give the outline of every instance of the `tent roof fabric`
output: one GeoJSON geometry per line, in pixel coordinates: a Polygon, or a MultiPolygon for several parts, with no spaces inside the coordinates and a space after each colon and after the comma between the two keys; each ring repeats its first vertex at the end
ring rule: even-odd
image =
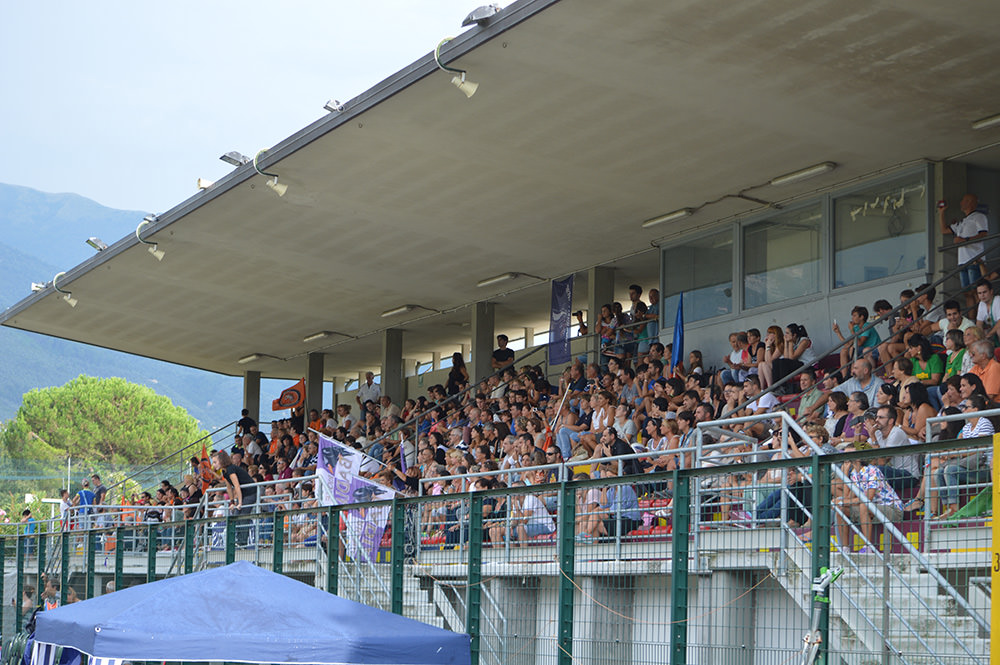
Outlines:
{"type": "Polygon", "coordinates": [[[255,663],[466,665],[471,661],[469,635],[448,631],[342,598],[246,562],[238,562],[231,565],[153,582],[38,614],[35,641],[70,647],[94,657],[157,661],[225,661],[255,663]]]}

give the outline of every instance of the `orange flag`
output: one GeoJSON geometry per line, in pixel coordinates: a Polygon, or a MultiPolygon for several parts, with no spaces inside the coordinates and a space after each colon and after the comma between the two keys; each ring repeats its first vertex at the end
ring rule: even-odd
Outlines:
{"type": "Polygon", "coordinates": [[[290,387],[283,390],[278,399],[272,401],[272,409],[274,411],[294,408],[304,404],[305,396],[305,381],[303,377],[299,382],[290,387]]]}

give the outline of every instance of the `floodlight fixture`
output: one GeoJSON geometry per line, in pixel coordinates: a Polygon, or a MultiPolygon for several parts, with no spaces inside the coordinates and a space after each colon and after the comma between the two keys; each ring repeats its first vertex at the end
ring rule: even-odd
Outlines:
{"type": "Polygon", "coordinates": [[[971,126],[973,130],[980,130],[990,128],[1000,124],[1000,113],[992,116],[986,117],[973,122],[971,126]]]}
{"type": "Polygon", "coordinates": [[[460,69],[447,66],[442,63],[440,59],[440,50],[443,45],[453,38],[446,38],[439,42],[434,51],[434,60],[438,67],[443,71],[455,74],[450,81],[469,98],[474,95],[480,85],[466,79],[467,71],[460,69]]]}
{"type": "Polygon", "coordinates": [[[344,107],[342,103],[338,100],[334,99],[330,99],[325,103],[323,108],[329,112],[334,113],[338,113],[343,111],[344,107]]]}
{"type": "Polygon", "coordinates": [[[45,289],[47,285],[43,283],[31,282],[31,292],[39,292],[45,289]]]}
{"type": "Polygon", "coordinates": [[[818,176],[833,170],[837,167],[837,164],[831,161],[826,161],[805,168],[800,170],[778,176],[770,180],[768,184],[777,186],[790,184],[818,176]]]}
{"type": "Polygon", "coordinates": [[[481,6],[469,13],[463,21],[461,25],[465,27],[475,24],[482,26],[486,25],[492,17],[500,11],[500,6],[496,3],[492,4],[481,6]]]}
{"type": "Polygon", "coordinates": [[[663,215],[646,220],[642,224],[642,228],[648,228],[657,225],[685,218],[693,214],[694,210],[688,206],[665,214],[663,215]]]}
{"type": "Polygon", "coordinates": [[[198,178],[196,182],[196,187],[200,190],[204,190],[212,186],[215,182],[202,178],[198,178]]]}
{"type": "Polygon", "coordinates": [[[142,239],[141,232],[145,226],[155,223],[158,219],[155,215],[147,215],[137,226],[135,234],[138,241],[143,244],[148,246],[148,252],[159,261],[161,261],[165,255],[165,251],[157,249],[159,244],[142,239]]]}
{"type": "Polygon", "coordinates": [[[89,237],[86,241],[86,243],[99,252],[107,249],[108,245],[101,240],[100,238],[96,237],[89,237]]]}
{"type": "Polygon", "coordinates": [[[78,300],[72,296],[72,292],[63,290],[58,287],[58,279],[67,273],[63,272],[58,273],[53,277],[52,284],[53,288],[59,293],[63,295],[63,300],[72,307],[74,308],[78,305],[78,300]]]}
{"type": "Polygon", "coordinates": [[[288,186],[278,182],[278,174],[263,171],[259,168],[258,163],[260,157],[266,153],[268,149],[262,149],[254,157],[252,161],[255,171],[260,175],[269,177],[271,179],[265,180],[265,186],[276,193],[279,197],[283,197],[287,191],[288,186]]]}
{"type": "Polygon", "coordinates": [[[250,162],[250,158],[237,151],[230,151],[219,157],[221,160],[236,167],[242,166],[250,162]]]}

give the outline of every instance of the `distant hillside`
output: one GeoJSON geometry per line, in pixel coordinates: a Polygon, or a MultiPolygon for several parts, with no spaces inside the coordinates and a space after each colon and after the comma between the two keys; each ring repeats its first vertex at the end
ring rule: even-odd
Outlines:
{"type": "MultiPolygon", "coordinates": [[[[185,409],[208,430],[238,418],[242,393],[241,380],[0,326],[0,421],[12,418],[21,403],[23,393],[33,388],[60,385],[81,374],[102,377],[118,376],[147,385],[185,409]]],[[[47,194],[26,188],[0,184],[0,228],[4,242],[0,244],[0,309],[4,309],[29,295],[31,281],[47,282],[56,272],[74,267],[94,252],[85,242],[87,236],[97,236],[109,244],[132,232],[145,213],[114,210],[74,194],[47,194]]]]}

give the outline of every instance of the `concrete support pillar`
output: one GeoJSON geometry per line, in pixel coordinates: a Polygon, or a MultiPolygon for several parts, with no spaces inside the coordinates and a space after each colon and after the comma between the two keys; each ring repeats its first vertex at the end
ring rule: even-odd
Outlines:
{"type": "Polygon", "coordinates": [[[394,404],[400,404],[406,399],[402,347],[402,337],[403,331],[399,329],[387,329],[383,334],[383,346],[381,370],[381,394],[390,396],[394,404]]]}
{"type": "Polygon", "coordinates": [[[533,327],[523,327],[524,334],[525,348],[529,348],[535,345],[535,341],[534,339],[535,335],[533,327]]]}
{"type": "Polygon", "coordinates": [[[441,356],[440,352],[432,352],[432,371],[436,370],[441,368],[441,356]]]}
{"type": "Polygon", "coordinates": [[[249,371],[244,371],[243,378],[243,402],[244,408],[248,409],[250,417],[259,422],[260,418],[260,387],[261,375],[260,371],[249,371]]]}
{"type": "Polygon", "coordinates": [[[612,304],[614,296],[614,272],[612,268],[604,267],[596,267],[588,270],[588,306],[589,310],[587,320],[590,336],[588,340],[589,362],[601,362],[599,355],[600,339],[596,336],[597,324],[603,304],[612,304]]]}
{"type": "Polygon", "coordinates": [[[476,383],[494,372],[490,362],[494,346],[494,304],[489,302],[478,302],[473,308],[471,325],[472,339],[472,360],[469,373],[471,381],[476,383]]]}
{"type": "Polygon", "coordinates": [[[344,378],[335,376],[332,380],[333,387],[332,392],[332,404],[331,408],[336,412],[336,408],[339,403],[339,391],[343,391],[344,378]]]}
{"type": "Polygon", "coordinates": [[[322,352],[308,353],[307,360],[306,387],[306,419],[308,423],[308,415],[310,410],[315,409],[321,412],[323,408],[322,399],[323,401],[324,365],[325,356],[322,352]]]}

